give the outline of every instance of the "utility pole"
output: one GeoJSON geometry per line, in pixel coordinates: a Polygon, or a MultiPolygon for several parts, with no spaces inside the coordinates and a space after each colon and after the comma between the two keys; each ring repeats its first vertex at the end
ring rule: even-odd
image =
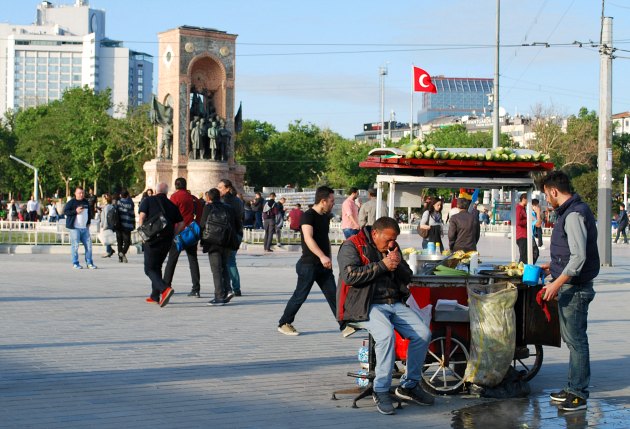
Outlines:
{"type": "Polygon", "coordinates": [[[381,117],[380,136],[380,146],[385,148],[384,139],[384,78],[388,73],[387,66],[383,66],[379,68],[380,92],[380,103],[381,101],[380,110],[381,117]]]}
{"type": "Polygon", "coordinates": [[[500,38],[500,0],[496,0],[496,35],[495,58],[495,70],[493,86],[493,140],[492,145],[493,149],[499,147],[500,128],[499,119],[499,72],[500,38]]]}
{"type": "Polygon", "coordinates": [[[612,250],[612,233],[611,229],[612,203],[612,56],[613,52],[612,43],[612,17],[602,17],[602,33],[600,47],[600,95],[599,118],[598,149],[598,246],[601,266],[612,266],[611,254],[612,250]]]}
{"type": "Polygon", "coordinates": [[[34,190],[33,195],[35,199],[35,201],[39,201],[38,173],[38,169],[32,165],[12,155],[9,155],[9,158],[33,170],[34,172],[34,190]]]}

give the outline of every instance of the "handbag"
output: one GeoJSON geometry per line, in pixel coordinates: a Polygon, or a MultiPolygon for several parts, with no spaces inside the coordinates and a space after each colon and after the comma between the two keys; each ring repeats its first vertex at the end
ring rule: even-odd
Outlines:
{"type": "Polygon", "coordinates": [[[161,210],[160,212],[152,216],[140,226],[137,229],[138,234],[143,242],[147,243],[154,240],[159,237],[159,234],[167,228],[169,224],[169,222],[164,213],[164,209],[161,202],[157,196],[156,197],[161,210]]]}
{"type": "Polygon", "coordinates": [[[201,231],[199,225],[194,221],[189,225],[176,236],[173,240],[177,250],[179,252],[193,245],[197,244],[200,238],[201,231]]]}
{"type": "MultiPolygon", "coordinates": [[[[422,224],[423,223],[420,223],[417,228],[417,231],[421,238],[425,239],[428,237],[429,233],[430,230],[421,228],[422,224]]],[[[430,224],[429,223],[429,220],[428,218],[426,225],[430,224]]]]}

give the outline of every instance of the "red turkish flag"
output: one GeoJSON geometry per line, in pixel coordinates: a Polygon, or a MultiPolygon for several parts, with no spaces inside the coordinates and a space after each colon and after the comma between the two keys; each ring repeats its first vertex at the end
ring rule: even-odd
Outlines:
{"type": "Polygon", "coordinates": [[[424,92],[437,93],[437,89],[431,80],[431,76],[424,70],[420,68],[414,66],[413,69],[414,81],[413,88],[415,92],[424,92]]]}

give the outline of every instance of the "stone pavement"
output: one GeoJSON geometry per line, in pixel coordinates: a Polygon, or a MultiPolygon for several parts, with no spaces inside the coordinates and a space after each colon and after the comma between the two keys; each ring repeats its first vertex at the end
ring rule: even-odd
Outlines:
{"type": "MultiPolygon", "coordinates": [[[[288,338],[276,332],[277,322],[294,287],[297,252],[275,252],[269,256],[252,249],[238,256],[244,295],[223,308],[207,307],[211,289],[210,265],[200,252],[203,300],[185,296],[191,287],[186,257],[180,257],[171,304],[162,309],[144,302],[150,286],[143,272],[142,255],[133,255],[128,264],[95,257],[99,270],[72,271],[68,255],[0,255],[0,297],[2,328],[0,335],[0,428],[187,428],[210,427],[248,428],[409,427],[446,428],[543,428],[630,427],[630,344],[626,336],[630,327],[630,246],[614,245],[614,268],[605,268],[596,283],[597,296],[591,307],[589,330],[592,360],[592,390],[588,412],[562,413],[549,403],[547,395],[566,381],[568,349],[545,347],[543,367],[531,383],[532,393],[528,399],[499,401],[458,396],[438,397],[434,407],[407,405],[394,416],[380,416],[369,398],[359,403],[360,409],[352,409],[349,395],[332,402],[331,391],[353,387],[354,380],[344,375],[359,368],[356,355],[364,334],[343,339],[321,292],[316,287],[294,322],[303,335],[288,338]]],[[[506,238],[483,238],[481,255],[510,255],[506,238]]],[[[402,237],[401,245],[418,244],[413,237],[402,237]]]]}

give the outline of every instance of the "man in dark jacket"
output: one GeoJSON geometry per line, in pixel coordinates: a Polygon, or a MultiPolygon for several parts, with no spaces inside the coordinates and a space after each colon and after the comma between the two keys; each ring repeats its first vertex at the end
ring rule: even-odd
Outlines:
{"type": "Polygon", "coordinates": [[[453,252],[460,250],[467,252],[477,250],[477,243],[480,237],[480,226],[478,217],[467,211],[469,201],[464,198],[458,198],[457,203],[457,207],[460,211],[456,214],[450,217],[448,233],[450,251],[453,252]]]}
{"type": "Polygon", "coordinates": [[[550,397],[553,402],[561,402],[560,409],[570,411],[586,409],[589,395],[590,369],[589,346],[587,332],[588,307],[595,295],[592,282],[599,272],[600,262],[597,244],[597,225],[593,214],[587,204],[583,202],[578,194],[571,193],[571,186],[568,176],[560,171],[551,171],[543,180],[543,187],[548,202],[555,210],[558,216],[552,232],[550,249],[551,263],[541,265],[547,274],[551,274],[553,280],[544,287],[543,299],[549,301],[557,298],[561,336],[568,347],[570,353],[568,383],[562,391],[552,393],[550,397]]]}
{"type": "MultiPolygon", "coordinates": [[[[209,261],[214,283],[214,299],[210,300],[207,305],[212,306],[222,306],[228,303],[236,295],[231,291],[228,265],[228,261],[232,250],[231,243],[217,244],[208,244],[202,240],[203,253],[208,253],[209,261]]],[[[235,234],[237,230],[236,216],[231,206],[221,202],[220,191],[215,188],[211,188],[207,193],[209,203],[204,206],[203,213],[201,219],[201,227],[202,231],[207,228],[207,224],[208,218],[212,216],[215,211],[227,212],[227,216],[230,227],[235,234]]]]}
{"type": "Polygon", "coordinates": [[[96,269],[92,257],[92,245],[89,228],[93,214],[88,201],[84,196],[84,191],[82,187],[76,187],[75,192],[75,198],[71,199],[66,205],[64,209],[64,214],[66,217],[66,228],[70,230],[71,248],[72,261],[74,269],[83,269],[79,263],[78,252],[79,243],[83,244],[85,251],[85,258],[86,264],[89,269],[96,269]]]}
{"type": "MultiPolygon", "coordinates": [[[[231,181],[228,179],[223,179],[218,183],[217,188],[221,196],[222,202],[230,206],[234,212],[235,216],[235,231],[238,244],[242,243],[243,232],[244,206],[242,200],[237,197],[236,192],[231,181]]],[[[231,283],[231,288],[235,296],[242,296],[240,281],[240,276],[236,262],[236,255],[238,250],[231,250],[227,263],[229,275],[231,283]]]]}
{"type": "Polygon", "coordinates": [[[400,232],[397,222],[390,217],[381,217],[375,221],[372,227],[364,227],[360,232],[343,243],[338,253],[338,259],[340,276],[337,292],[338,319],[342,322],[354,322],[361,327],[367,329],[375,340],[376,356],[376,364],[374,384],[374,399],[381,414],[394,414],[394,409],[389,394],[392,378],[392,370],[395,360],[395,328],[403,338],[409,339],[406,370],[395,393],[400,398],[425,405],[433,404],[435,399],[421,388],[421,373],[431,336],[429,328],[420,318],[418,314],[404,304],[410,293],[407,287],[412,275],[411,269],[402,258],[396,239],[400,232]]]}
{"type": "Polygon", "coordinates": [[[627,244],[628,242],[626,234],[626,229],[628,225],[628,216],[623,203],[619,203],[619,213],[617,221],[617,230],[616,237],[613,243],[617,243],[619,238],[620,234],[623,234],[624,240],[624,244],[627,244]]]}
{"type": "Polygon", "coordinates": [[[156,189],[156,195],[148,197],[141,202],[139,209],[139,224],[142,225],[145,221],[150,219],[155,215],[161,212],[167,220],[168,224],[164,230],[155,238],[149,242],[145,243],[144,250],[144,271],[151,281],[152,287],[152,292],[150,297],[146,298],[146,303],[159,304],[161,308],[167,305],[174,291],[168,284],[164,282],[162,275],[162,266],[170,249],[175,234],[179,233],[184,228],[183,219],[176,205],[171,202],[167,196],[169,186],[165,183],[159,183],[156,189]]]}
{"type": "Polygon", "coordinates": [[[251,208],[255,216],[255,220],[254,229],[262,229],[263,227],[262,212],[265,201],[260,192],[255,192],[255,199],[251,203],[251,208]]]}
{"type": "Polygon", "coordinates": [[[126,255],[131,243],[131,233],[135,228],[135,209],[133,200],[131,199],[127,189],[123,188],[121,191],[121,198],[116,203],[119,219],[119,224],[116,230],[119,262],[127,263],[128,261],[126,255]]]}

